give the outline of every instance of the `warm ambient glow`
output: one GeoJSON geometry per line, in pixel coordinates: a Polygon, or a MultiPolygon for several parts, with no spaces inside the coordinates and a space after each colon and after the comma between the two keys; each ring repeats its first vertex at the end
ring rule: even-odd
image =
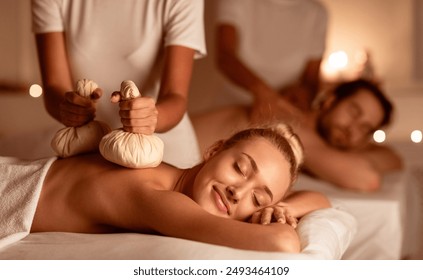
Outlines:
{"type": "Polygon", "coordinates": [[[348,56],[346,52],[344,51],[337,51],[333,52],[323,61],[322,66],[322,73],[325,78],[329,80],[336,80],[340,78],[348,66],[349,62],[348,56]]]}
{"type": "Polygon", "coordinates": [[[32,84],[29,90],[30,97],[31,96],[35,98],[37,98],[41,96],[43,92],[42,88],[41,86],[37,84],[32,84]]]}
{"type": "Polygon", "coordinates": [[[328,65],[332,68],[336,70],[340,70],[346,68],[348,64],[348,57],[345,51],[337,51],[330,54],[328,60],[328,65]]]}
{"type": "Polygon", "coordinates": [[[386,139],[386,133],[382,130],[378,130],[374,132],[373,137],[374,141],[378,143],[383,143],[386,139]]]}
{"type": "Polygon", "coordinates": [[[412,130],[410,137],[412,142],[417,143],[423,142],[422,141],[423,135],[422,136],[422,131],[418,130],[414,130],[413,132],[412,130]]]}

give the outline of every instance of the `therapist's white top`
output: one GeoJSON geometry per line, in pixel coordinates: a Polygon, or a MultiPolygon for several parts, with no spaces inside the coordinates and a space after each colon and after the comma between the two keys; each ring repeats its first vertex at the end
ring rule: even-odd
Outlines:
{"type": "MultiPolygon", "coordinates": [[[[32,0],[33,33],[65,32],[67,50],[74,82],[83,78],[94,80],[104,91],[104,95],[97,106],[96,119],[107,122],[113,128],[122,127],[118,113],[118,105],[111,103],[109,97],[112,92],[120,89],[120,85],[123,80],[132,80],[140,89],[142,94],[157,98],[160,82],[165,47],[171,45],[180,45],[196,50],[196,58],[206,55],[203,15],[204,4],[202,0],[126,0],[122,1],[114,0],[32,0]]],[[[199,150],[193,127],[186,113],[183,120],[173,129],[165,133],[157,134],[165,143],[164,160],[179,167],[187,167],[198,162],[200,158],[199,150]]]]}
{"type": "MultiPolygon", "coordinates": [[[[313,0],[220,0],[217,9],[217,23],[227,23],[236,27],[239,35],[239,54],[243,61],[274,89],[279,89],[297,80],[304,69],[307,60],[321,58],[325,49],[327,22],[327,11],[321,3],[313,0]]],[[[252,101],[250,94],[227,82],[224,87],[225,103],[248,103],[252,101]]]]}

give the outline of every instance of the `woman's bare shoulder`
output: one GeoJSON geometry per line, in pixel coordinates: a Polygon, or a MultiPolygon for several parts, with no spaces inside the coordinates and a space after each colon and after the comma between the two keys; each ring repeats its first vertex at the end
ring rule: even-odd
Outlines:
{"type": "Polygon", "coordinates": [[[104,188],[111,187],[118,187],[127,188],[131,186],[142,187],[150,187],[160,189],[167,189],[172,190],[180,175],[182,170],[162,162],[159,166],[152,168],[137,169],[127,168],[110,162],[105,159],[99,154],[93,153],[58,160],[52,165],[47,178],[47,182],[59,182],[65,180],[70,184],[79,184],[84,181],[84,185],[100,185],[104,188]]]}

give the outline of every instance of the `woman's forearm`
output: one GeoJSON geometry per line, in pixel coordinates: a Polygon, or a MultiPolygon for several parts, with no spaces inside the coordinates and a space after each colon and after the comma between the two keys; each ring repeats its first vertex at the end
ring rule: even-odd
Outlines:
{"type": "Polygon", "coordinates": [[[296,218],[300,218],[305,215],[315,210],[332,207],[330,203],[326,196],[318,192],[310,191],[296,191],[287,196],[287,197],[283,202],[291,215],[296,218]]]}
{"type": "Polygon", "coordinates": [[[234,248],[247,250],[268,251],[296,253],[300,252],[299,238],[294,228],[286,224],[274,223],[266,225],[255,224],[216,217],[208,214],[193,221],[183,227],[183,231],[180,237],[212,244],[226,246],[234,248]]]}
{"type": "Polygon", "coordinates": [[[191,199],[181,193],[168,191],[160,191],[154,190],[141,193],[141,196],[132,194],[127,196],[125,195],[127,203],[119,206],[122,211],[106,215],[109,217],[114,217],[114,222],[110,225],[142,232],[147,227],[164,235],[234,248],[250,250],[271,251],[290,252],[295,253],[300,250],[299,240],[296,232],[291,226],[280,224],[261,225],[253,224],[215,216],[205,211],[191,199]]]}

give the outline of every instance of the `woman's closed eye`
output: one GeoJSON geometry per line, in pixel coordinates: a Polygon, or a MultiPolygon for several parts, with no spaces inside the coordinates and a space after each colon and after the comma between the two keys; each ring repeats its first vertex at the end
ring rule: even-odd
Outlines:
{"type": "Polygon", "coordinates": [[[272,200],[272,198],[268,195],[266,191],[262,190],[264,191],[254,191],[252,195],[253,202],[255,206],[259,207],[263,207],[268,206],[271,204],[272,200]]]}
{"type": "Polygon", "coordinates": [[[237,161],[234,163],[234,167],[236,171],[236,172],[244,177],[246,177],[248,172],[247,167],[246,165],[239,161],[237,161]]]}
{"type": "Polygon", "coordinates": [[[259,199],[257,194],[255,193],[253,193],[253,201],[254,205],[258,207],[262,207],[262,204],[259,199]]]}

